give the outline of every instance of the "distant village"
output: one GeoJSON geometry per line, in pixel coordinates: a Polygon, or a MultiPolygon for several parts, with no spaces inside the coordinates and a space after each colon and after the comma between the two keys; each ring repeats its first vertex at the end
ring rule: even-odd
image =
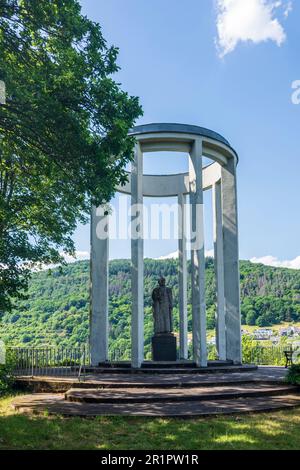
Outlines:
{"type": "MultiPolygon", "coordinates": [[[[300,327],[295,326],[291,325],[292,326],[283,327],[278,330],[275,330],[271,328],[258,328],[254,330],[250,331],[245,328],[241,329],[242,336],[248,336],[257,341],[266,341],[271,342],[274,346],[286,340],[289,343],[293,343],[293,346],[300,347],[300,327]]],[[[215,345],[216,341],[215,335],[208,340],[208,344],[215,345]]]]}
{"type": "MultiPolygon", "coordinates": [[[[260,341],[268,340],[276,343],[280,341],[280,338],[285,338],[296,339],[298,338],[300,343],[300,328],[295,326],[289,326],[284,328],[280,328],[278,332],[276,332],[270,328],[260,328],[256,330],[252,333],[253,339],[260,341]]],[[[242,330],[242,334],[246,334],[247,335],[251,334],[246,330],[242,330]]]]}

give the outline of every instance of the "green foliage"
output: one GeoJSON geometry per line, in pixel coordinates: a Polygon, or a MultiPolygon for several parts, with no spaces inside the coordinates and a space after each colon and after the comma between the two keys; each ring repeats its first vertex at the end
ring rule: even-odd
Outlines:
{"type": "Polygon", "coordinates": [[[0,397],[5,394],[10,390],[10,385],[9,372],[6,366],[2,365],[0,365],[0,397]]]}
{"type": "Polygon", "coordinates": [[[5,365],[0,364],[0,396],[2,396],[8,393],[12,390],[13,382],[14,384],[13,370],[14,360],[12,355],[11,354],[7,354],[6,361],[5,365]]]}
{"type": "Polygon", "coordinates": [[[109,47],[103,37],[100,25],[91,21],[81,14],[81,8],[78,0],[0,0],[0,79],[6,81],[7,103],[0,108],[0,311],[9,308],[11,295],[22,297],[23,290],[27,285],[32,263],[57,263],[61,261],[60,250],[73,254],[74,246],[71,236],[78,222],[84,222],[93,202],[99,204],[110,199],[117,184],[122,183],[127,179],[123,168],[131,158],[134,141],[127,133],[141,112],[137,98],[128,96],[111,77],[118,69],[116,62],[118,51],[115,47],[109,47]]]}
{"type": "Polygon", "coordinates": [[[300,317],[300,271],[294,271],[287,269],[274,268],[242,261],[240,264],[241,278],[242,320],[243,324],[254,325],[261,327],[269,326],[283,322],[299,321],[300,317]]]}
{"type": "Polygon", "coordinates": [[[261,341],[257,341],[253,339],[248,335],[244,335],[242,338],[242,347],[243,363],[247,364],[268,365],[280,366],[284,366],[286,362],[284,352],[287,347],[287,338],[281,338],[279,344],[275,346],[263,344],[261,341]]]}
{"type": "Polygon", "coordinates": [[[243,337],[242,335],[242,343],[243,359],[243,363],[250,364],[254,361],[254,359],[257,354],[259,346],[258,347],[258,342],[254,340],[249,336],[244,335],[243,337]]]}
{"type": "Polygon", "coordinates": [[[288,373],[286,379],[288,383],[295,385],[300,385],[300,365],[298,364],[294,364],[289,368],[288,373]]]}
{"type": "MultiPolygon", "coordinates": [[[[18,346],[79,346],[88,342],[89,318],[89,261],[82,261],[49,271],[34,273],[29,284],[28,299],[16,300],[12,312],[3,313],[0,325],[0,337],[8,344],[18,346]]],[[[299,306],[300,272],[283,269],[254,265],[249,262],[241,262],[242,316],[247,321],[247,305],[255,305],[255,309],[251,307],[254,317],[250,320],[257,325],[262,317],[268,317],[268,325],[286,320],[287,311],[295,311],[295,320],[300,321],[299,306]],[[278,301],[282,303],[280,313],[277,309],[278,301]],[[284,286],[278,295],[278,285],[284,286]],[[267,293],[266,298],[262,293],[267,293]]],[[[129,260],[114,260],[110,264],[109,309],[109,350],[118,357],[130,359],[131,299],[131,273],[129,260]]],[[[173,290],[174,304],[174,327],[177,332],[179,328],[178,283],[178,265],[176,260],[158,260],[146,259],[145,264],[145,349],[146,357],[150,357],[153,326],[151,307],[151,293],[160,275],[164,273],[168,284],[173,290]]],[[[208,326],[214,329],[216,304],[214,271],[212,259],[206,259],[206,278],[207,290],[206,295],[208,326]]],[[[263,355],[258,343],[243,336],[244,362],[250,362],[254,360],[270,360],[265,356],[269,354],[272,361],[283,361],[282,355],[277,358],[271,348],[263,355]],[[249,354],[252,349],[252,360],[249,354]]],[[[192,328],[191,307],[191,288],[189,279],[188,290],[188,318],[189,332],[192,328]]],[[[212,360],[215,355],[215,349],[211,347],[208,352],[212,360]]]]}

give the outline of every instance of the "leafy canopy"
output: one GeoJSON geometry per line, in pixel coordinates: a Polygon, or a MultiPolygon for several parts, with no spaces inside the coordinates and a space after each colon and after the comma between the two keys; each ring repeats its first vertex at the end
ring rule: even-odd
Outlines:
{"type": "Polygon", "coordinates": [[[116,185],[126,180],[124,167],[131,158],[133,141],[127,134],[141,112],[137,97],[129,97],[111,77],[119,69],[116,63],[118,48],[108,46],[102,34],[100,26],[83,16],[78,0],[0,0],[0,79],[5,81],[7,91],[6,104],[0,107],[0,310],[10,306],[10,295],[21,295],[21,288],[26,287],[31,263],[37,262],[48,263],[61,261],[59,249],[73,254],[74,246],[71,238],[78,221],[85,222],[92,202],[98,204],[111,198],[116,185]]]}

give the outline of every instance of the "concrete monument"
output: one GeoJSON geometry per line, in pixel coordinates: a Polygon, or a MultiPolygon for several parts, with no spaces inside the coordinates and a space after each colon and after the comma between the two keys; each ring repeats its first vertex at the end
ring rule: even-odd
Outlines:
{"type": "MultiPolygon", "coordinates": [[[[187,287],[189,281],[191,286],[192,344],[192,357],[198,367],[207,367],[206,324],[205,281],[205,252],[203,198],[204,192],[210,193],[212,198],[214,250],[217,305],[216,326],[216,345],[219,360],[241,364],[241,325],[239,275],[236,169],[238,162],[238,155],[225,138],[214,131],[193,125],[166,123],[158,123],[138,126],[128,134],[136,139],[135,151],[131,172],[128,172],[128,182],[115,188],[119,192],[131,196],[132,221],[136,220],[136,207],[139,207],[139,229],[138,233],[132,223],[131,249],[132,287],[131,336],[131,360],[132,368],[141,368],[144,360],[144,248],[143,225],[143,202],[145,198],[157,197],[164,198],[176,197],[178,201],[178,288],[179,324],[179,359],[189,359],[188,342],[187,287]],[[143,170],[143,155],[151,152],[170,152],[173,159],[177,152],[188,154],[189,166],[187,172],[169,175],[146,175],[143,170]],[[187,244],[188,239],[193,240],[196,233],[199,243],[187,244]],[[191,271],[189,274],[187,262],[189,248],[190,252],[191,271]],[[186,224],[188,211],[190,211],[190,223],[186,224]],[[211,160],[208,165],[203,158],[211,160]]],[[[97,214],[97,209],[93,207],[91,229],[91,309],[90,332],[91,364],[96,365],[108,360],[108,262],[109,240],[97,237],[97,224],[101,223],[108,216],[97,214]]],[[[171,332],[171,319],[167,317],[168,309],[166,301],[156,312],[164,312],[162,318],[158,318],[156,324],[157,334],[153,336],[158,339],[163,336],[175,339],[171,332]],[[169,333],[157,333],[166,329],[169,333]]],[[[160,303],[155,300],[156,309],[160,303]]]]}

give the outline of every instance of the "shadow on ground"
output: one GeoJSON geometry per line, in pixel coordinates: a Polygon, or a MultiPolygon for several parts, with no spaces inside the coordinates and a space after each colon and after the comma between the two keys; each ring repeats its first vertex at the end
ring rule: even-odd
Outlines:
{"type": "Polygon", "coordinates": [[[232,416],[213,418],[202,418],[189,420],[152,418],[139,418],[129,417],[65,418],[57,416],[23,415],[13,412],[10,407],[12,399],[0,400],[0,449],[107,449],[112,450],[143,449],[152,450],[177,449],[188,450],[221,449],[300,449],[300,408],[283,412],[242,416],[232,416]]]}

